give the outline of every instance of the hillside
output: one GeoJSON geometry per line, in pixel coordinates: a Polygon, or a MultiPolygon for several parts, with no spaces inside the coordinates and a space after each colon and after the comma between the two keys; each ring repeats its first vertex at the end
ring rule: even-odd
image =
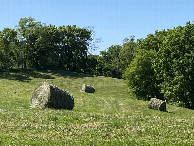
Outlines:
{"type": "Polygon", "coordinates": [[[170,145],[187,144],[194,145],[194,111],[187,109],[169,105],[167,105],[168,112],[162,112],[148,109],[147,107],[148,101],[135,100],[135,98],[127,92],[127,88],[123,80],[114,78],[100,76],[96,77],[76,73],[60,71],[53,71],[43,72],[31,70],[19,71],[21,70],[13,70],[9,72],[0,72],[0,145],[49,145],[131,145],[155,145],[153,144],[170,145]],[[42,110],[36,109],[31,109],[29,106],[30,97],[34,89],[39,83],[44,81],[53,84],[72,93],[75,101],[75,106],[72,111],[64,110],[46,109],[42,110]],[[80,92],[81,85],[85,83],[95,86],[96,90],[94,94],[80,92]]]}

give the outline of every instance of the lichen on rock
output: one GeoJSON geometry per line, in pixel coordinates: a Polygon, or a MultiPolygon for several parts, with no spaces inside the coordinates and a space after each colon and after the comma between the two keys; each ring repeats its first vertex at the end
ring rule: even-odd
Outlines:
{"type": "Polygon", "coordinates": [[[31,107],[34,108],[48,108],[63,109],[67,109],[72,110],[74,106],[74,99],[72,95],[66,91],[63,90],[57,87],[47,83],[48,82],[42,82],[37,86],[32,94],[30,101],[31,107]]]}
{"type": "Polygon", "coordinates": [[[151,98],[150,102],[149,100],[148,108],[162,111],[166,111],[166,102],[156,98],[151,98]]]}

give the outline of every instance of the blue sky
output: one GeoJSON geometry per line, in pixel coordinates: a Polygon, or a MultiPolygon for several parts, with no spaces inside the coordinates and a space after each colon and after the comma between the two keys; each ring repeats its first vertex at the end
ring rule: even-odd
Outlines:
{"type": "Polygon", "coordinates": [[[7,27],[11,28],[15,28],[20,18],[27,17],[31,16],[37,20],[47,24],[47,25],[52,24],[57,26],[66,25],[76,25],[79,27],[92,27],[95,32],[95,38],[102,38],[102,42],[98,45],[99,49],[92,53],[96,53],[101,50],[105,50],[112,45],[120,45],[125,38],[134,35],[136,39],[145,38],[148,34],[153,33],[157,30],[167,29],[179,26],[180,25],[184,26],[187,21],[194,21],[194,0],[0,0],[0,30],[7,27]]]}

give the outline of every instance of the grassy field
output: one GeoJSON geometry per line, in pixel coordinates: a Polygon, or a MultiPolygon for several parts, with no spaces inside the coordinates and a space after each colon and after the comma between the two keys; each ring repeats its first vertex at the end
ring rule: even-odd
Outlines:
{"type": "Polygon", "coordinates": [[[194,111],[187,109],[169,105],[167,105],[168,112],[163,112],[152,110],[147,108],[148,101],[135,100],[127,91],[127,87],[122,79],[118,79],[99,76],[97,77],[89,76],[75,73],[58,71],[42,72],[30,70],[21,71],[17,70],[13,70],[9,72],[0,72],[0,145],[194,145],[194,111]],[[72,111],[64,110],[46,109],[42,110],[38,109],[31,109],[29,102],[32,93],[37,84],[44,81],[53,84],[72,93],[75,101],[75,106],[72,111]],[[96,90],[95,94],[80,92],[81,85],[85,83],[95,86],[96,90]]]}

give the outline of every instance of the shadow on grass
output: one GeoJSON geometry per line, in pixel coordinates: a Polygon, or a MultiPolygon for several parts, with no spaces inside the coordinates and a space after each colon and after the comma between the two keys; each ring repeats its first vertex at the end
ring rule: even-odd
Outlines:
{"type": "Polygon", "coordinates": [[[8,70],[0,70],[0,78],[5,79],[11,80],[15,80],[23,82],[27,82],[31,80],[32,80],[31,77],[35,78],[50,79],[55,79],[55,78],[47,74],[42,73],[35,71],[37,70],[29,69],[12,69],[8,70]]]}
{"type": "Polygon", "coordinates": [[[0,70],[0,79],[16,80],[19,81],[23,82],[27,82],[33,79],[30,78],[34,78],[51,79],[55,79],[52,75],[65,77],[66,78],[80,78],[89,77],[93,77],[95,76],[81,73],[73,72],[62,70],[44,70],[26,69],[12,69],[8,70],[0,70]]]}
{"type": "Polygon", "coordinates": [[[67,78],[78,78],[91,77],[95,77],[92,75],[86,74],[74,72],[62,70],[46,70],[48,71],[44,71],[44,73],[51,73],[52,75],[61,76],[67,78]]]}

